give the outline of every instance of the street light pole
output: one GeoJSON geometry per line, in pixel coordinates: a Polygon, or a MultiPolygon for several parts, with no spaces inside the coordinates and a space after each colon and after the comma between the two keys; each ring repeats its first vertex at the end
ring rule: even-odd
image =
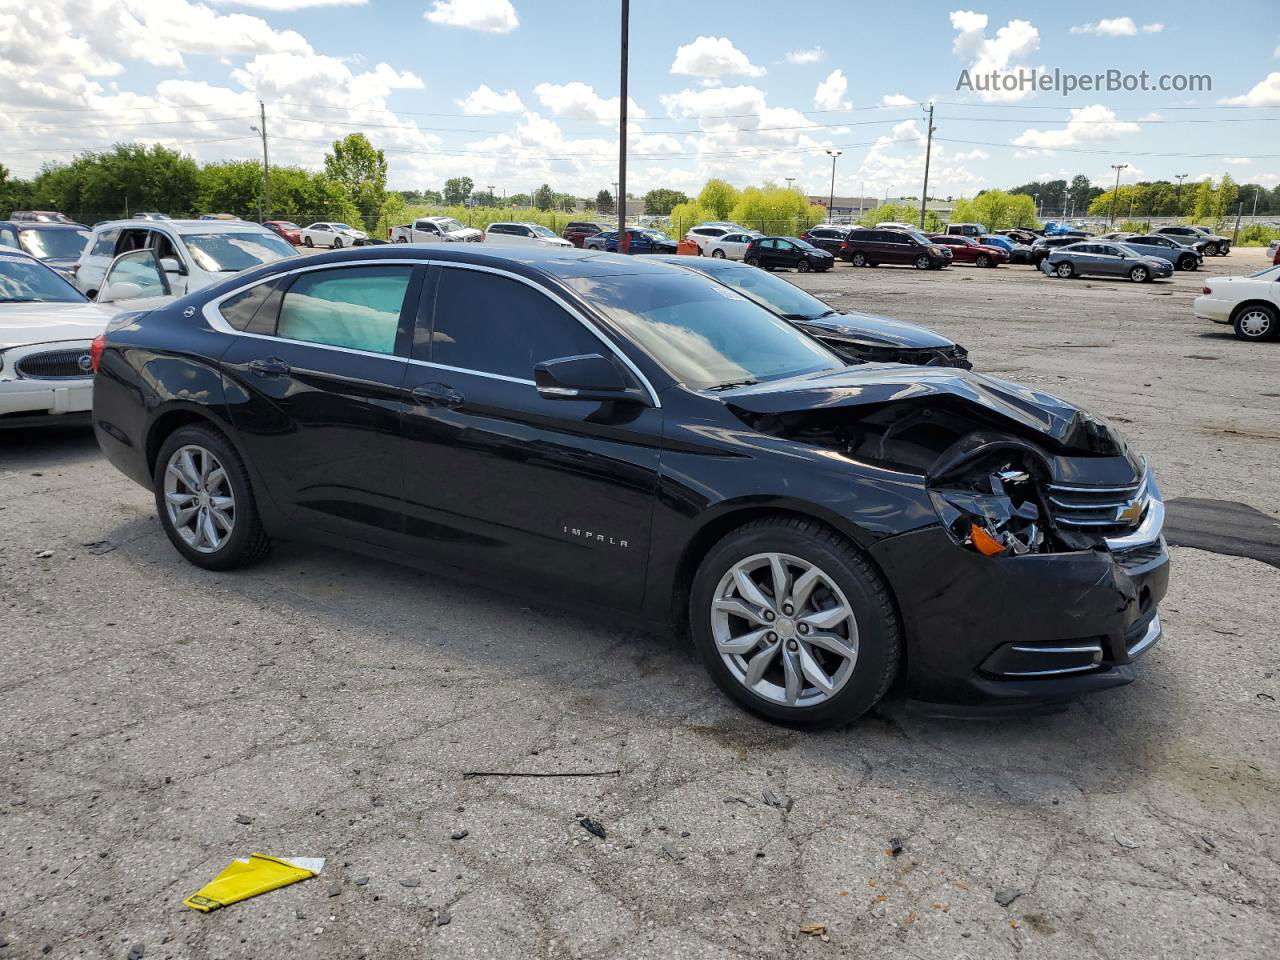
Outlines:
{"type": "Polygon", "coordinates": [[[924,170],[924,178],[921,199],[919,227],[924,231],[925,224],[928,184],[931,154],[932,135],[934,131],[933,119],[934,113],[934,105],[931,99],[927,111],[927,133],[926,154],[924,170]]]}
{"type": "Polygon", "coordinates": [[[1189,174],[1185,174],[1174,175],[1178,182],[1175,191],[1175,217],[1181,216],[1180,197],[1180,191],[1183,181],[1189,174]]]}
{"type": "Polygon", "coordinates": [[[1127,168],[1128,164],[1114,164],[1110,166],[1116,170],[1116,184],[1110,211],[1110,220],[1109,225],[1114,225],[1117,204],[1118,202],[1118,194],[1121,170],[1127,168]]]}
{"type": "Polygon", "coordinates": [[[832,170],[828,208],[828,218],[832,216],[832,208],[834,204],[834,189],[836,162],[837,158],[842,155],[842,151],[828,148],[826,152],[832,159],[832,170]]]}
{"type": "Polygon", "coordinates": [[[619,222],[618,245],[619,252],[625,254],[629,252],[629,236],[625,225],[626,207],[625,193],[626,188],[627,126],[628,92],[629,22],[629,0],[621,0],[620,60],[619,131],[619,177],[616,200],[619,212],[619,222]]]}
{"type": "Polygon", "coordinates": [[[788,185],[788,189],[791,189],[793,183],[796,178],[794,177],[784,177],[788,185]]]}

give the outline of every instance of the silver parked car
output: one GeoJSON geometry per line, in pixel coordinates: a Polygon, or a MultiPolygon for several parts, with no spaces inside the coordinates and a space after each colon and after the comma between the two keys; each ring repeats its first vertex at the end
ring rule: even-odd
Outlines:
{"type": "Polygon", "coordinates": [[[1169,261],[1177,270],[1194,271],[1203,264],[1203,253],[1192,246],[1181,242],[1176,238],[1164,235],[1153,234],[1149,235],[1130,235],[1121,241],[1122,245],[1143,255],[1155,257],[1169,261]]]}
{"type": "Polygon", "coordinates": [[[1145,256],[1123,244],[1110,242],[1082,241],[1057,248],[1041,261],[1040,268],[1045,274],[1066,279],[1079,275],[1089,275],[1127,277],[1134,282],[1145,282],[1153,279],[1171,277],[1174,266],[1167,260],[1157,257],[1145,256]]]}

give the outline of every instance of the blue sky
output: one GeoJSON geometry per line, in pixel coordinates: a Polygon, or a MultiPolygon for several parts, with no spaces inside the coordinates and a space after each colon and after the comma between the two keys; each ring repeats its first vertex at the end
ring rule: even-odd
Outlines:
{"type": "MultiPolygon", "coordinates": [[[[826,193],[831,169],[827,149],[839,149],[837,193],[918,194],[923,163],[923,102],[936,101],[931,193],[947,196],[1079,172],[1108,183],[1111,163],[1128,163],[1124,180],[1232,175],[1241,181],[1280,182],[1280,20],[1274,0],[1233,3],[1224,17],[1202,3],[1029,5],[1025,3],[875,5],[833,2],[782,5],[744,0],[633,0],[631,26],[630,185],[634,193],[662,185],[693,191],[712,175],[743,185],[792,177],[810,193],[826,193]],[[1033,68],[1090,74],[1107,71],[1210,75],[1213,90],[992,94],[956,90],[959,73],[1033,68]]],[[[328,141],[360,128],[387,151],[394,188],[437,188],[455,174],[515,194],[547,181],[560,190],[589,195],[616,179],[618,3],[606,0],[0,0],[0,160],[18,175],[121,138],[174,144],[202,159],[256,158],[259,144],[250,130],[259,97],[266,102],[274,162],[319,166],[328,141]]]]}

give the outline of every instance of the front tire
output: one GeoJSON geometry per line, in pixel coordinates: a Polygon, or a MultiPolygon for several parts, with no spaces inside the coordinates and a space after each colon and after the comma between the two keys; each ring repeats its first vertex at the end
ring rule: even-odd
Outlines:
{"type": "Polygon", "coordinates": [[[1060,278],[1065,279],[1069,279],[1075,274],[1071,263],[1065,261],[1056,265],[1054,269],[1055,274],[1060,278]]]}
{"type": "Polygon", "coordinates": [[[1217,256],[1219,253],[1219,245],[1215,242],[1211,242],[1206,245],[1205,252],[1207,256],[1217,256]]]}
{"type": "Polygon", "coordinates": [[[730,696],[751,711],[769,719],[799,726],[818,727],[849,723],[878,703],[897,675],[902,632],[886,585],[866,559],[844,537],[814,521],[795,516],[756,520],[728,534],[711,549],[698,568],[690,593],[690,633],[712,678],[730,696]]]}
{"type": "Polygon", "coordinates": [[[1129,272],[1129,278],[1132,282],[1139,283],[1143,283],[1150,279],[1150,274],[1146,267],[1138,265],[1132,268],[1129,272]]]}
{"type": "Polygon", "coordinates": [[[1265,341],[1275,339],[1280,332],[1280,317],[1275,309],[1264,304],[1249,304],[1239,310],[1233,320],[1233,327],[1237,338],[1248,341],[1265,341]]]}
{"type": "Polygon", "coordinates": [[[306,236],[303,240],[303,244],[308,248],[313,248],[314,246],[312,238],[310,236],[306,236]]]}
{"type": "Polygon", "coordinates": [[[162,527],[178,552],[192,564],[211,570],[226,570],[252,563],[269,552],[271,542],[260,520],[247,471],[238,453],[221,432],[206,424],[180,427],[165,440],[158,453],[153,477],[157,509],[162,527]]]}
{"type": "Polygon", "coordinates": [[[1177,266],[1179,270],[1189,272],[1197,270],[1198,266],[1198,261],[1196,257],[1188,255],[1181,258],[1178,262],[1177,266]]]}
{"type": "Polygon", "coordinates": [[[340,238],[335,237],[332,242],[332,249],[337,250],[342,249],[343,243],[340,238]]]}
{"type": "Polygon", "coordinates": [[[927,270],[931,266],[930,261],[927,255],[921,254],[915,258],[913,265],[918,270],[927,270]]]}
{"type": "Polygon", "coordinates": [[[975,266],[982,268],[986,268],[992,266],[991,258],[985,254],[979,254],[975,259],[975,266]]]}
{"type": "Polygon", "coordinates": [[[808,273],[811,271],[812,267],[807,259],[801,259],[796,266],[797,271],[801,273],[808,273]]]}

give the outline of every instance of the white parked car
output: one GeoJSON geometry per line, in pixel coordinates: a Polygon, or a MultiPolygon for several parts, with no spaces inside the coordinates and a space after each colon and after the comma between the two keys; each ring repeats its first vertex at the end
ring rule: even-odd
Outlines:
{"type": "Polygon", "coordinates": [[[506,222],[489,223],[484,236],[485,242],[509,245],[528,245],[561,247],[572,248],[573,244],[557,235],[547,227],[534,223],[506,222]]]}
{"type": "Polygon", "coordinates": [[[1249,341],[1274,340],[1280,332],[1280,265],[1274,265],[1250,275],[1213,277],[1205,281],[1201,295],[1194,300],[1193,309],[1196,318],[1233,326],[1237,338],[1249,341]]]}
{"type": "Polygon", "coordinates": [[[96,226],[74,269],[74,284],[92,299],[97,297],[107,270],[118,255],[139,250],[153,250],[168,274],[173,295],[178,296],[200,289],[239,271],[297,255],[289,243],[260,225],[244,221],[169,220],[155,221],[132,219],[106,222],[96,226]]]}
{"type": "Polygon", "coordinates": [[[685,235],[685,240],[696,244],[700,255],[707,255],[706,244],[732,233],[746,233],[750,232],[745,228],[729,222],[707,222],[690,228],[685,235]]]}
{"type": "Polygon", "coordinates": [[[463,225],[455,218],[440,216],[431,216],[417,219],[410,224],[392,227],[388,235],[389,242],[400,243],[468,242],[481,242],[484,238],[484,234],[481,230],[463,225]]]}
{"type": "Polygon", "coordinates": [[[307,247],[329,247],[335,249],[364,245],[368,238],[366,233],[342,222],[315,222],[300,230],[301,244],[307,247]]]}
{"type": "Polygon", "coordinates": [[[110,271],[117,280],[117,301],[108,305],[94,304],[57,272],[23,252],[0,250],[0,428],[57,423],[87,423],[92,406],[93,379],[91,345],[94,338],[103,333],[113,312],[167,302],[166,288],[167,281],[152,251],[141,251],[126,255],[136,261],[117,270],[114,263],[110,271]],[[143,256],[150,261],[149,269],[138,264],[143,256]],[[126,274],[133,282],[125,284],[126,274]]]}
{"type": "Polygon", "coordinates": [[[740,260],[744,257],[746,249],[752,240],[763,235],[757,232],[732,232],[713,239],[709,239],[702,248],[703,255],[719,258],[725,258],[735,260],[740,260]]]}

